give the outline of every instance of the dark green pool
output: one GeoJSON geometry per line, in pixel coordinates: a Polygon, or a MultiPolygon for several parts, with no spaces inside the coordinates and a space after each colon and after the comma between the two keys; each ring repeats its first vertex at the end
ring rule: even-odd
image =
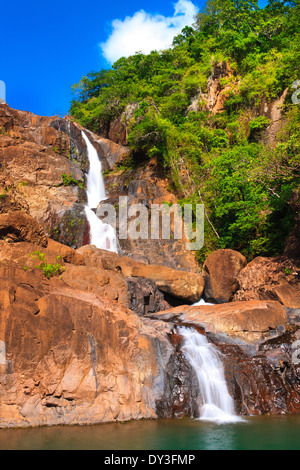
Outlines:
{"type": "Polygon", "coordinates": [[[247,418],[245,422],[235,424],[217,425],[190,419],[131,422],[123,424],[106,424],[91,426],[59,427],[32,429],[22,429],[0,430],[0,449],[15,450],[300,450],[300,416],[265,416],[247,418]]]}

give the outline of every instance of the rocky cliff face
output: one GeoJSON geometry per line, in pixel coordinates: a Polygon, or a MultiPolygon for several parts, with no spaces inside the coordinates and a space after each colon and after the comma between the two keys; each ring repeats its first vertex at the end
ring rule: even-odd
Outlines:
{"type": "MultiPolygon", "coordinates": [[[[295,360],[294,346],[299,339],[299,288],[296,256],[292,261],[257,259],[248,264],[240,254],[231,250],[220,250],[207,258],[202,275],[192,252],[188,252],[181,240],[122,240],[119,255],[87,245],[89,229],[84,215],[85,193],[85,175],[88,168],[87,152],[80,127],[68,119],[46,118],[10,109],[7,105],[0,105],[0,402],[0,427],[66,424],[80,424],[148,418],[196,416],[199,388],[194,371],[181,352],[182,340],[177,331],[177,325],[189,325],[206,335],[223,353],[227,382],[240,414],[275,413],[299,413],[299,368],[295,360]],[[190,307],[203,296],[219,305],[190,307]]],[[[120,194],[127,196],[130,203],[176,203],[164,175],[153,160],[146,165],[128,169],[125,164],[129,149],[122,145],[86,131],[97,149],[104,170],[108,170],[106,180],[109,201],[115,204],[120,194]]]]}
{"type": "Polygon", "coordinates": [[[79,164],[71,159],[72,152],[71,141],[63,131],[57,130],[52,126],[52,119],[36,116],[32,114],[13,110],[6,105],[1,105],[0,110],[0,127],[1,203],[1,211],[20,209],[24,210],[42,224],[48,235],[71,246],[80,246],[83,241],[85,226],[85,220],[82,205],[85,199],[85,191],[79,187],[79,182],[84,183],[84,175],[79,164]],[[64,183],[63,175],[71,176],[73,181],[78,181],[78,185],[64,183]]]}
{"type": "MultiPolygon", "coordinates": [[[[120,258],[116,264],[122,266],[122,274],[115,269],[109,254],[88,246],[78,252],[49,239],[46,247],[26,242],[0,242],[0,333],[1,343],[0,368],[0,427],[66,424],[86,424],[111,421],[125,421],[133,419],[154,418],[168,414],[179,416],[190,412],[190,400],[180,401],[181,389],[190,390],[192,370],[169,339],[172,333],[172,325],[142,317],[146,313],[168,307],[159,288],[174,291],[174,295],[179,295],[179,286],[172,280],[173,270],[166,268],[164,280],[161,272],[159,280],[144,279],[145,272],[133,270],[149,269],[148,265],[134,264],[129,260],[120,258]],[[48,264],[54,264],[60,256],[61,277],[45,278],[41,264],[32,254],[42,252],[48,264]],[[153,289],[153,298],[145,310],[144,298],[138,305],[133,297],[132,283],[137,290],[142,279],[149,282],[143,289],[153,289]],[[179,375],[181,387],[175,382],[165,391],[169,376],[175,377],[179,375]],[[171,397],[176,406],[165,409],[166,394],[171,397]]],[[[203,289],[200,284],[200,296],[203,289]]]]}

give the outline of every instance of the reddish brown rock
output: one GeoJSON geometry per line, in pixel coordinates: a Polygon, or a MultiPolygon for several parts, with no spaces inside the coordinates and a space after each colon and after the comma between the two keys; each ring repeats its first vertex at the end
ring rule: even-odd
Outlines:
{"type": "Polygon", "coordinates": [[[29,207],[24,197],[22,189],[22,184],[15,184],[14,180],[3,173],[0,177],[0,214],[4,214],[9,212],[18,211],[22,211],[29,214],[29,207]]]}
{"type": "MultiPolygon", "coordinates": [[[[150,220],[152,215],[151,210],[154,204],[161,206],[166,203],[170,206],[171,213],[178,201],[170,188],[170,183],[168,178],[161,167],[155,159],[151,159],[150,161],[136,167],[126,169],[117,167],[106,176],[105,180],[108,196],[107,202],[113,204],[118,208],[119,200],[119,196],[127,196],[128,208],[135,204],[142,204],[148,211],[150,220]]],[[[186,245],[187,241],[184,237],[178,240],[172,236],[173,227],[171,221],[171,235],[170,239],[164,239],[160,234],[159,239],[152,239],[150,229],[148,239],[123,239],[119,236],[120,253],[133,259],[148,264],[152,264],[170,267],[170,268],[199,273],[200,268],[195,258],[195,252],[187,250],[186,245]]],[[[117,223],[117,235],[119,232],[119,227],[117,223]]]]}
{"type": "Polygon", "coordinates": [[[285,307],[291,308],[295,309],[300,308],[300,285],[290,285],[286,283],[287,284],[282,284],[273,288],[271,291],[285,307]]]}
{"type": "Polygon", "coordinates": [[[88,266],[69,266],[63,274],[62,278],[66,283],[69,286],[77,290],[80,290],[88,292],[92,292],[101,298],[114,301],[128,308],[130,307],[130,300],[127,283],[122,276],[117,273],[107,271],[103,269],[95,268],[88,266]]]}
{"type": "MultiPolygon", "coordinates": [[[[228,383],[240,412],[246,414],[256,408],[257,412],[297,412],[297,389],[294,369],[290,368],[285,374],[284,383],[278,370],[283,359],[289,364],[290,352],[279,351],[276,342],[286,333],[285,324],[287,318],[283,307],[275,302],[247,303],[243,302],[207,307],[182,307],[158,314],[153,319],[138,316],[122,304],[126,299],[126,283],[138,278],[125,278],[120,271],[105,269],[101,264],[107,262],[109,254],[86,246],[85,266],[63,262],[66,270],[62,276],[48,280],[41,271],[23,266],[24,260],[35,245],[26,243],[9,244],[1,241],[0,245],[0,339],[1,343],[0,368],[0,427],[69,424],[92,424],[101,422],[190,415],[196,411],[195,398],[199,392],[195,375],[180,349],[181,343],[174,330],[177,323],[194,325],[215,340],[223,353],[228,383]],[[239,348],[239,344],[265,348],[261,359],[239,348]],[[280,384],[280,394],[273,388],[276,383],[280,384]],[[259,387],[255,387],[257,373],[260,377],[259,387]],[[113,299],[113,289],[118,292],[118,298],[113,299]],[[123,291],[125,300],[120,299],[123,291]],[[6,261],[1,263],[6,254],[6,261]]],[[[43,249],[48,260],[54,261],[58,252],[63,253],[63,249],[55,243],[43,249]]]]}
{"type": "Polygon", "coordinates": [[[205,279],[205,284],[204,297],[208,302],[225,303],[231,301],[239,286],[237,279],[239,272],[245,267],[247,263],[246,259],[243,255],[236,251],[228,249],[222,250],[220,249],[210,254],[205,261],[203,268],[203,275],[205,279]]]}
{"type": "Polygon", "coordinates": [[[287,307],[296,308],[300,308],[300,286],[298,278],[299,269],[298,264],[291,259],[282,256],[271,258],[257,257],[240,272],[237,279],[239,284],[239,289],[234,296],[234,300],[249,300],[253,299],[268,300],[277,300],[287,307]]]}
{"type": "Polygon", "coordinates": [[[127,257],[122,257],[114,253],[110,253],[103,250],[99,250],[91,246],[85,246],[76,251],[84,256],[86,260],[86,264],[122,274],[126,278],[142,278],[154,281],[160,291],[171,296],[182,299],[190,303],[199,301],[202,295],[204,287],[204,278],[199,274],[191,273],[172,269],[167,267],[155,265],[149,265],[135,261],[127,257]]]}
{"type": "Polygon", "coordinates": [[[0,239],[11,242],[21,242],[25,241],[34,243],[43,247],[47,247],[48,241],[46,235],[41,225],[34,219],[24,212],[20,211],[17,211],[6,214],[0,214],[0,239]]]}
{"type": "MultiPolygon", "coordinates": [[[[89,167],[86,145],[82,136],[82,130],[86,133],[97,150],[104,170],[111,170],[106,179],[106,187],[109,198],[107,202],[118,204],[120,195],[128,195],[129,206],[135,203],[144,203],[149,208],[151,204],[176,203],[176,199],[172,193],[167,175],[155,159],[145,164],[126,169],[126,163],[119,168],[118,164],[128,157],[128,148],[108,139],[108,135],[100,137],[66,118],[36,116],[31,113],[14,110],[6,105],[0,105],[0,125],[4,132],[0,137],[0,167],[3,173],[3,185],[0,179],[0,213],[10,210],[24,210],[41,223],[48,237],[76,249],[89,241],[89,231],[84,209],[86,194],[84,189],[73,182],[84,182],[86,173],[89,167]],[[63,181],[63,175],[72,177],[73,184],[66,184],[67,178],[63,181]]],[[[194,254],[186,249],[186,240],[177,240],[173,238],[168,240],[120,240],[121,249],[123,254],[148,264],[165,265],[174,269],[199,273],[199,267],[194,254]]],[[[126,122],[131,119],[134,109],[126,109],[126,122]]]]}
{"type": "Polygon", "coordinates": [[[53,265],[57,263],[62,265],[69,264],[73,264],[77,266],[84,265],[84,259],[74,250],[66,246],[60,244],[49,239],[47,239],[47,247],[27,242],[8,243],[2,240],[0,242],[0,262],[9,261],[24,269],[31,269],[40,264],[39,254],[40,255],[44,256],[46,262],[53,265]]]}
{"type": "Polygon", "coordinates": [[[167,337],[169,325],[142,320],[131,311],[119,307],[111,301],[106,302],[92,293],[67,288],[63,281],[55,280],[48,281],[39,270],[29,271],[7,265],[0,267],[0,339],[5,346],[5,357],[1,356],[0,387],[0,427],[52,425],[59,424],[83,424],[157,417],[155,401],[161,399],[163,392],[163,370],[173,352],[167,337]],[[161,352],[157,355],[158,346],[161,352]]]}
{"type": "Polygon", "coordinates": [[[234,79],[234,72],[231,68],[229,64],[225,62],[222,62],[213,64],[213,69],[212,74],[208,81],[207,94],[201,93],[200,98],[205,104],[205,108],[213,114],[216,114],[224,111],[224,106],[229,94],[236,90],[238,85],[238,81],[234,79]],[[229,79],[228,80],[228,84],[223,85],[220,80],[225,78],[229,79]]]}
{"type": "Polygon", "coordinates": [[[56,257],[60,257],[58,258],[66,263],[72,264],[76,266],[80,266],[85,265],[85,261],[82,255],[81,255],[75,250],[67,246],[57,242],[51,239],[48,239],[48,246],[47,244],[48,251],[53,252],[55,253],[56,257]]]}
{"type": "Polygon", "coordinates": [[[72,176],[73,180],[84,182],[84,176],[79,164],[71,159],[71,147],[70,140],[64,132],[51,126],[54,118],[36,116],[31,113],[14,110],[6,105],[0,105],[0,125],[4,132],[0,136],[0,167],[2,171],[3,184],[0,183],[5,189],[1,194],[0,208],[5,203],[2,211],[24,209],[42,225],[47,235],[72,246],[80,246],[84,237],[85,225],[85,214],[82,204],[85,200],[85,191],[76,184],[64,185],[63,175],[72,176]]]}
{"type": "Polygon", "coordinates": [[[102,166],[104,171],[112,168],[124,160],[128,157],[130,151],[129,147],[117,143],[109,139],[97,136],[96,134],[86,131],[88,136],[93,144],[97,150],[100,159],[103,164],[102,166]]]}
{"type": "MultiPolygon", "coordinates": [[[[148,279],[125,277],[119,272],[105,269],[99,264],[93,265],[82,255],[69,247],[60,244],[52,240],[48,239],[48,247],[42,247],[32,243],[22,242],[12,244],[4,241],[0,241],[0,262],[12,264],[21,268],[26,271],[40,267],[43,261],[48,265],[59,266],[60,278],[64,281],[64,285],[74,289],[93,293],[104,299],[113,301],[126,308],[130,308],[140,315],[150,312],[154,312],[172,307],[164,298],[163,294],[154,282],[148,279]]],[[[103,252],[104,255],[108,252],[103,252]]]]}
{"type": "Polygon", "coordinates": [[[110,123],[107,136],[109,139],[122,145],[127,145],[128,141],[127,142],[128,136],[128,132],[130,124],[134,116],[135,111],[139,108],[139,103],[132,103],[127,105],[124,111],[116,118],[110,123]]]}
{"type": "Polygon", "coordinates": [[[181,306],[151,315],[150,313],[150,317],[182,324],[191,324],[203,329],[208,332],[218,335],[225,335],[233,339],[239,339],[251,343],[259,342],[282,332],[288,323],[288,319],[286,311],[279,302],[265,301],[250,301],[248,302],[233,302],[225,304],[211,305],[187,306],[181,306]]]}

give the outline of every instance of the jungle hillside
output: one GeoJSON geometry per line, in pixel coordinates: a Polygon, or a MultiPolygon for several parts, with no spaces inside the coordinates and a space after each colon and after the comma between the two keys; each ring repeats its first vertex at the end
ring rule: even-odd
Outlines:
{"type": "Polygon", "coordinates": [[[146,55],[139,52],[127,58],[121,58],[108,70],[93,71],[73,86],[74,98],[69,112],[72,118],[96,134],[105,135],[112,122],[121,116],[127,116],[127,143],[131,153],[123,165],[126,170],[155,158],[163,171],[168,176],[169,184],[180,203],[205,204],[205,248],[197,255],[200,261],[217,248],[230,248],[240,251],[250,260],[257,256],[272,256],[282,253],[288,236],[293,229],[298,215],[290,202],[299,194],[300,106],[297,94],[297,82],[300,78],[300,26],[300,1],[270,0],[264,8],[260,8],[256,0],[209,0],[195,19],[194,27],[186,27],[173,41],[173,45],[168,50],[154,51],[146,55]]]}

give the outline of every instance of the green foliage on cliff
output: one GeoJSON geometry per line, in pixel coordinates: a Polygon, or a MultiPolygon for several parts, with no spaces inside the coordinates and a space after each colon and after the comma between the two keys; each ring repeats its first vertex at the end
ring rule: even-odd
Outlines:
{"type": "Polygon", "coordinates": [[[63,186],[67,186],[74,185],[79,187],[83,189],[85,189],[85,185],[83,181],[80,181],[74,178],[72,174],[69,175],[63,174],[62,175],[63,186]]]}
{"type": "MultiPolygon", "coordinates": [[[[36,268],[42,270],[44,275],[49,279],[52,277],[58,276],[62,274],[65,270],[65,269],[60,263],[52,264],[48,263],[46,259],[46,255],[45,254],[40,252],[41,251],[37,251],[30,254],[32,255],[33,259],[36,259],[42,262],[40,264],[36,266],[36,268]]],[[[59,261],[60,257],[57,257],[57,261],[59,261]]],[[[23,269],[27,269],[26,267],[23,269]]]]}
{"type": "Polygon", "coordinates": [[[300,106],[292,103],[292,83],[300,78],[299,29],[300,1],[270,0],[265,8],[259,8],[256,0],[209,0],[197,17],[193,28],[187,26],[174,40],[172,48],[160,52],[154,51],[147,55],[139,53],[117,61],[110,70],[91,73],[72,88],[77,97],[72,103],[70,114],[84,126],[98,133],[106,132],[112,120],[133,108],[128,125],[128,142],[133,160],[143,161],[155,157],[160,161],[180,199],[205,204],[207,220],[206,229],[206,245],[199,258],[217,247],[228,247],[240,250],[250,259],[256,255],[273,255],[282,251],[286,237],[293,226],[294,216],[290,209],[289,200],[293,191],[299,188],[300,106]],[[275,102],[283,93],[281,125],[274,130],[270,114],[265,109],[273,103],[273,113],[277,111],[275,102]],[[208,106],[209,100],[208,92],[212,83],[218,83],[222,104],[216,112],[208,106]]]}

